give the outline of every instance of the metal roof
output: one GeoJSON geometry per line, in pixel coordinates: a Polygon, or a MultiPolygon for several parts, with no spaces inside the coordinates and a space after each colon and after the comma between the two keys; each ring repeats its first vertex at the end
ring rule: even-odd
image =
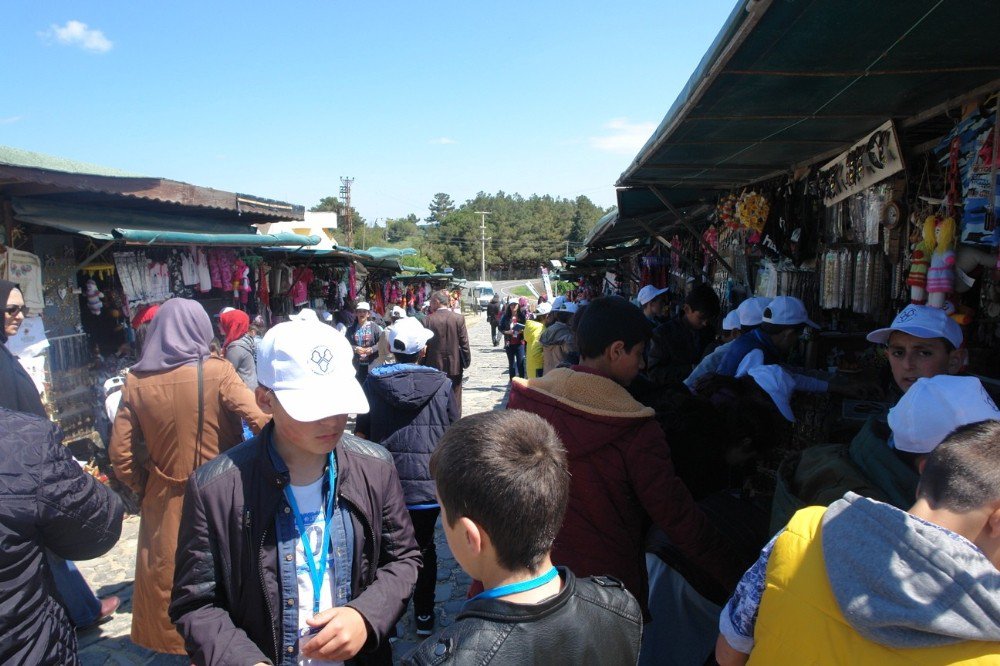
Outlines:
{"type": "Polygon", "coordinates": [[[833,156],[892,117],[904,130],[956,106],[963,97],[1000,90],[1000,44],[995,35],[1000,22],[1000,3],[993,0],[916,0],[872,2],[868,0],[740,0],[665,118],[617,182],[619,215],[629,218],[668,210],[648,188],[654,186],[679,208],[710,200],[718,193],[782,174],[833,156]]]}
{"type": "Polygon", "coordinates": [[[305,207],[245,194],[228,192],[161,178],[141,176],[118,170],[4,146],[0,146],[0,195],[50,202],[135,210],[210,218],[222,221],[229,220],[243,225],[280,219],[303,220],[305,207]]]}

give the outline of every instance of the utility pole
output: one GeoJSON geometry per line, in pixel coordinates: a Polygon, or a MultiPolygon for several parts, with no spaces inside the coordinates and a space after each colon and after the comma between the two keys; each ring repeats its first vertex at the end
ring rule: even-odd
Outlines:
{"type": "Polygon", "coordinates": [[[354,236],[353,231],[353,226],[351,202],[351,186],[354,181],[354,177],[340,177],[342,185],[339,191],[344,203],[345,231],[346,243],[349,247],[353,247],[354,236]]]}
{"type": "Polygon", "coordinates": [[[475,214],[481,215],[481,273],[480,277],[481,281],[486,281],[485,254],[485,244],[486,240],[485,233],[485,216],[492,213],[481,211],[476,211],[475,214]]]}

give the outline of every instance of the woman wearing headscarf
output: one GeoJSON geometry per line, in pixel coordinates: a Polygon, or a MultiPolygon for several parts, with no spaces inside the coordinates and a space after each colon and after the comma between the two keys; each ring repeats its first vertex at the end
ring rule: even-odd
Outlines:
{"type": "Polygon", "coordinates": [[[185,486],[189,476],[199,466],[242,440],[241,418],[257,433],[267,420],[257,406],[253,395],[228,361],[208,354],[213,332],[209,316],[197,301],[175,298],[163,304],[150,325],[141,358],[126,378],[109,448],[115,475],[141,497],[141,515],[137,550],[131,638],[134,643],[160,653],[185,654],[184,643],[166,614],[173,582],[175,552],[185,486]]]}
{"type": "Polygon", "coordinates": [[[24,304],[23,296],[17,284],[4,280],[0,280],[0,303],[3,303],[3,328],[0,332],[0,406],[12,411],[25,412],[48,418],[37,389],[33,381],[17,359],[6,346],[7,340],[15,335],[28,313],[28,309],[24,304]]]}
{"type": "Polygon", "coordinates": [[[246,313],[237,309],[230,308],[224,310],[220,315],[220,329],[225,337],[222,347],[225,358],[234,366],[238,375],[252,391],[257,387],[256,368],[256,349],[254,338],[250,331],[250,320],[246,313]]]}

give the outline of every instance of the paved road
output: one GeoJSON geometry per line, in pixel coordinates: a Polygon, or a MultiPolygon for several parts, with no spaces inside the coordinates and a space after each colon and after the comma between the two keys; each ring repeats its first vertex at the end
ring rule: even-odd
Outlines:
{"type": "MultiPolygon", "coordinates": [[[[179,666],[190,662],[184,657],[157,654],[134,645],[129,639],[131,620],[131,607],[139,518],[131,517],[125,520],[122,537],[114,549],[101,558],[77,564],[97,595],[116,594],[122,598],[122,605],[112,620],[94,629],[79,634],[80,654],[84,666],[179,666]]],[[[474,361],[465,381],[463,395],[463,413],[467,415],[500,408],[506,400],[508,384],[506,356],[502,348],[493,348],[490,339],[490,329],[482,315],[467,317],[474,361]]],[[[439,563],[436,610],[439,623],[444,626],[451,624],[462,605],[470,579],[458,566],[451,554],[439,524],[436,535],[439,563]]],[[[400,638],[394,641],[396,655],[405,654],[417,644],[411,608],[404,616],[397,629],[400,638]]]]}

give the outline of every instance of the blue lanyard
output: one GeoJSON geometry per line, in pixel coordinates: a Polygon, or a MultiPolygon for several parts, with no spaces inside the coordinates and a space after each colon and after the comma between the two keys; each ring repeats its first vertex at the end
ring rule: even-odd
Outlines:
{"type": "Polygon", "coordinates": [[[554,579],[558,574],[557,568],[553,567],[551,569],[537,577],[528,580],[510,584],[484,591],[474,596],[470,601],[481,599],[494,599],[539,588],[554,579]]]}
{"type": "Polygon", "coordinates": [[[329,457],[328,468],[328,476],[329,488],[326,502],[325,521],[322,536],[322,543],[319,563],[315,561],[302,516],[290,486],[285,486],[284,491],[287,500],[292,510],[302,543],[306,562],[313,585],[313,615],[317,614],[320,609],[320,598],[323,582],[328,564],[329,547],[331,538],[330,525],[333,517],[336,473],[334,456],[332,452],[329,457]]]}

